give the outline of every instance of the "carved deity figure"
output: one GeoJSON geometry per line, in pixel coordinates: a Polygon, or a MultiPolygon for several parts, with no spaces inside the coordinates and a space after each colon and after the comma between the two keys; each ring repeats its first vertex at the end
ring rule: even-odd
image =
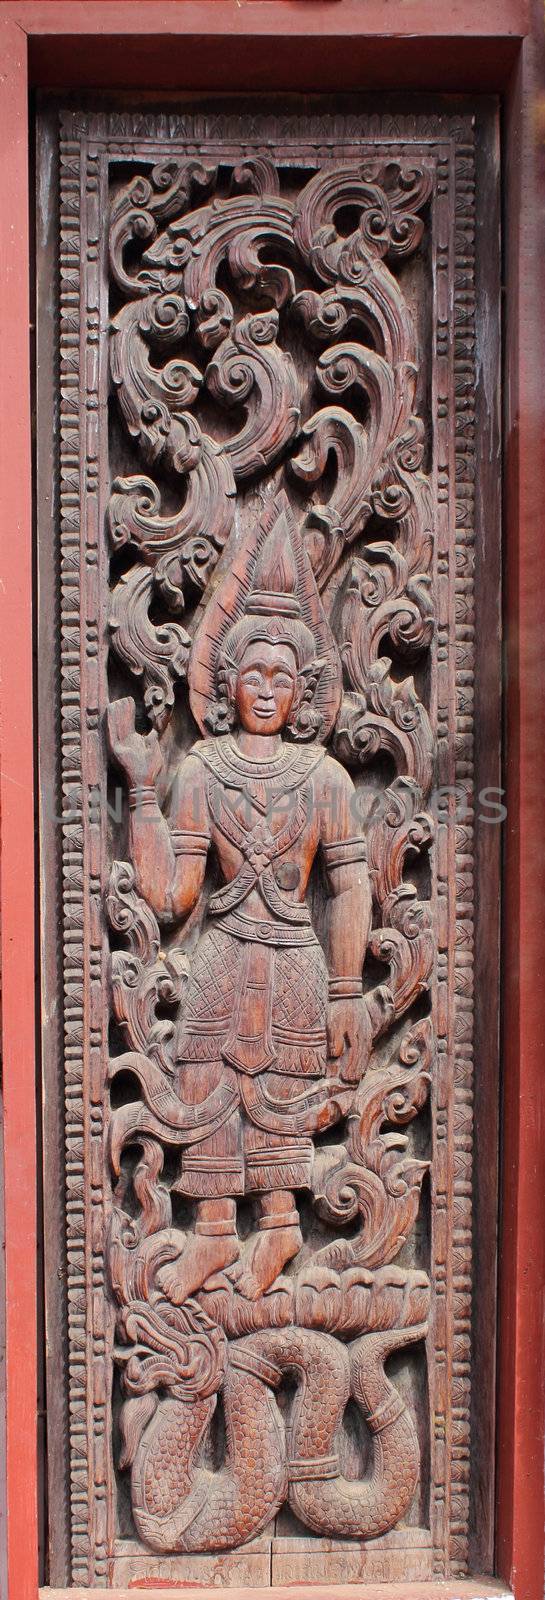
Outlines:
{"type": "Polygon", "coordinates": [[[156,733],[136,734],[132,700],[114,701],[108,714],[111,749],[129,784],[130,850],[138,889],[162,923],[183,927],[205,892],[206,859],[212,854],[222,883],[206,897],[204,924],[194,953],[177,1035],[177,1093],[195,1123],[193,1139],[182,1154],[175,1190],[196,1204],[196,1220],[176,1259],[161,1267],[157,1281],[172,1303],[180,1305],[201,1288],[227,1279],[249,1300],[264,1295],[301,1246],[297,1194],[312,1187],[313,1134],[332,1120],[331,1103],[346,1110],[367,1062],[370,1044],[367,1012],[362,993],[362,970],[370,927],[371,903],[365,855],[350,776],[320,742],[333,723],[340,697],[340,663],[303,548],[283,504],[276,502],[210,603],[193,647],[189,672],[192,709],[203,731],[212,730],[178,765],[164,816],[155,793],[163,761],[156,733]],[[319,861],[327,891],[325,922],[319,942],[306,899],[314,862],[319,861]],[[257,1201],[258,1227],[245,1247],[237,1233],[237,1201],[246,1195],[257,1201]]]}

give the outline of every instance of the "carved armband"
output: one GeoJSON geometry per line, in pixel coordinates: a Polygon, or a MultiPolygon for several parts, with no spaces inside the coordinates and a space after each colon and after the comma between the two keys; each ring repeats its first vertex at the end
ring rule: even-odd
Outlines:
{"type": "Polygon", "coordinates": [[[195,832],[188,832],[180,830],[171,830],[171,844],[175,856],[199,856],[206,857],[210,841],[207,835],[195,832]]]}
{"type": "Polygon", "coordinates": [[[322,847],[325,864],[328,871],[336,867],[340,867],[367,860],[367,852],[365,842],[361,836],[355,836],[347,839],[324,843],[322,847]]]}

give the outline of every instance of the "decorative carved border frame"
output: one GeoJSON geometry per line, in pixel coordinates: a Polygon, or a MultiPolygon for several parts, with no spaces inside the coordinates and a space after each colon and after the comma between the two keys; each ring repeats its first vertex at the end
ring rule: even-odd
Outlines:
{"type": "MultiPolygon", "coordinates": [[[[111,1340],[104,1281],[104,1115],[107,1026],[103,997],[107,984],[107,941],[103,924],[105,801],[102,717],[105,701],[107,643],[101,609],[108,564],[99,489],[101,460],[107,467],[106,374],[99,363],[99,335],[107,330],[107,281],[99,251],[100,219],[105,209],[108,159],[130,151],[131,159],[166,152],[276,146],[281,161],[290,142],[333,156],[365,141],[433,160],[434,346],[433,418],[438,622],[436,667],[437,787],[471,786],[473,775],[473,592],[475,407],[475,207],[474,118],[468,114],[247,117],[242,139],[239,120],[227,113],[69,112],[60,115],[59,178],[60,226],[60,280],[59,293],[61,605],[60,653],[62,746],[65,1122],[71,1534],[72,1581],[108,1583],[113,1534],[107,1523],[111,1460],[108,1438],[111,1384],[111,1340]],[[455,333],[452,341],[449,308],[456,281],[455,333]],[[86,1203],[91,1219],[88,1254],[85,1233],[86,1203]],[[456,714],[448,710],[454,685],[456,714]]],[[[432,1278],[435,1306],[429,1342],[430,1412],[434,1416],[432,1537],[433,1571],[438,1578],[468,1571],[470,1426],[473,1037],[473,818],[456,825],[440,810],[435,849],[439,941],[434,1005],[437,1023],[437,1057],[434,1075],[434,1213],[432,1278]],[[449,1146],[454,1154],[452,1194],[448,1194],[449,1146]],[[448,977],[455,995],[454,1015],[449,1014],[448,977]],[[447,1290],[452,1290],[453,1318],[447,1312],[447,1290]]]]}

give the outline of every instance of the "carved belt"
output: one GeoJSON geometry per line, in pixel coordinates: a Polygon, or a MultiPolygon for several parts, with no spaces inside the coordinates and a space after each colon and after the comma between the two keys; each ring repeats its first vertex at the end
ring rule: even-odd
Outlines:
{"type": "Polygon", "coordinates": [[[221,923],[222,930],[245,942],[261,944],[277,948],[319,945],[308,915],[304,923],[290,924],[254,919],[235,909],[222,916],[221,923]]]}

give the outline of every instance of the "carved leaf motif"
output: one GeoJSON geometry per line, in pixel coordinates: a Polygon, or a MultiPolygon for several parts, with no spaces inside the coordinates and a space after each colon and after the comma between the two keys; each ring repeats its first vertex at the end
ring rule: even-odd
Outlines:
{"type": "Polygon", "coordinates": [[[352,321],[360,323],[373,348],[387,361],[393,370],[397,388],[402,388],[409,410],[412,404],[416,371],[416,351],[414,326],[405,300],[393,275],[383,263],[370,262],[364,285],[346,285],[338,281],[332,288],[321,292],[311,289],[301,291],[294,297],[293,310],[301,316],[310,335],[321,342],[340,337],[352,321]]]}
{"type": "Polygon", "coordinates": [[[409,572],[414,572],[419,559],[428,567],[431,555],[429,488],[422,474],[408,477],[422,459],[421,431],[413,418],[405,434],[389,444],[402,410],[395,378],[387,361],[359,345],[338,345],[325,352],[317,364],[317,375],[322,385],[332,394],[341,394],[355,384],[361,386],[369,398],[369,416],[365,429],[341,408],[324,408],[307,422],[301,432],[306,445],[289,463],[295,475],[305,481],[315,483],[326,470],[330,449],[335,453],[337,464],[337,483],[328,505],[313,505],[306,518],[307,540],[320,588],[325,588],[345,544],[353,541],[364,529],[372,511],[400,522],[400,548],[406,552],[409,572]]]}
{"type": "MultiPolygon", "coordinates": [[[[367,1160],[385,1122],[401,1127],[412,1121],[425,1102],[429,1089],[433,1042],[431,1024],[428,1017],[414,1024],[403,1038],[397,1054],[386,1069],[369,1073],[359,1087],[351,1116],[351,1126],[348,1143],[350,1151],[356,1159],[367,1160]]],[[[384,1150],[406,1149],[405,1135],[394,1143],[390,1143],[390,1134],[384,1136],[384,1150]]]]}
{"type": "Polygon", "coordinates": [[[187,474],[186,496],[180,510],[169,516],[160,516],[161,495],[152,479],[142,476],[114,480],[108,510],[110,533],[114,546],[118,547],[129,542],[134,543],[149,561],[156,560],[155,583],[170,610],[184,610],[184,575],[201,590],[205,587],[221,549],[232,531],[234,516],[235,485],[230,464],[223,449],[199,429],[196,419],[185,415],[178,420],[176,467],[179,474],[187,474]]]}
{"type": "Polygon", "coordinates": [[[320,357],[316,369],[319,382],[330,395],[338,396],[354,386],[362,388],[369,401],[369,417],[363,429],[341,409],[325,408],[310,419],[303,430],[306,446],[291,462],[292,469],[299,478],[313,482],[325,471],[330,450],[335,451],[338,467],[337,484],[328,505],[314,505],[307,517],[307,541],[312,552],[312,530],[316,529],[324,542],[321,551],[319,540],[315,546],[315,573],[321,589],[326,585],[344,545],[361,533],[371,512],[370,487],[391,433],[395,395],[391,369],[383,358],[359,345],[343,344],[331,348],[320,357]]]}
{"type": "Polygon", "coordinates": [[[371,667],[377,662],[382,641],[388,637],[398,654],[412,662],[432,643],[434,621],[430,578],[426,573],[410,579],[407,562],[399,549],[386,542],[369,545],[370,560],[357,559],[353,562],[345,589],[340,625],[342,642],[341,648],[350,683],[364,692],[370,683],[371,667]]]}
{"type": "Polygon", "coordinates": [[[113,861],[111,870],[106,905],[108,920],[113,930],[125,936],[131,951],[146,965],[154,964],[157,960],[160,946],[159,928],[153,911],[135,890],[135,876],[133,866],[127,861],[113,861]]]}
{"type": "Polygon", "coordinates": [[[367,161],[358,168],[349,166],[319,173],[309,182],[299,198],[294,214],[294,237],[302,255],[324,282],[334,283],[338,279],[352,284],[365,280],[370,256],[402,256],[412,253],[422,238],[423,222],[418,214],[431,193],[431,175],[425,169],[411,168],[396,162],[382,163],[367,161]],[[343,207],[358,207],[361,213],[358,226],[348,238],[338,235],[334,219],[343,207]]]}
{"type": "Polygon", "coordinates": [[[433,967],[434,939],[429,904],[420,899],[416,886],[403,877],[408,855],[419,857],[433,841],[433,819],[422,807],[422,791],[413,779],[399,778],[371,804],[366,824],[369,868],[380,924],[371,932],[370,947],[377,960],[389,964],[388,982],[369,996],[373,1036],[376,1041],[386,1030],[395,1016],[401,1016],[428,987],[433,967]]]}
{"type": "Polygon", "coordinates": [[[245,426],[235,437],[226,441],[224,447],[236,479],[243,479],[273,462],[293,438],[298,429],[300,418],[300,399],[298,378],[293,359],[280,349],[276,341],[279,321],[277,311],[243,317],[234,331],[232,338],[224,340],[207,369],[207,385],[216,400],[228,404],[245,404],[248,414],[245,426]]]}
{"type": "Polygon", "coordinates": [[[112,593],[110,617],[110,626],[113,647],[120,659],[135,676],[143,678],[145,703],[150,720],[160,733],[164,727],[174,700],[174,682],[186,672],[190,643],[189,636],[178,623],[165,623],[155,626],[150,617],[150,605],[153,594],[153,574],[148,568],[137,566],[122,576],[112,593]]]}
{"type": "Polygon", "coordinates": [[[129,1215],[123,1208],[131,1184],[126,1172],[119,1174],[115,1192],[116,1204],[113,1208],[108,1259],[110,1275],[119,1303],[126,1304],[135,1299],[149,1298],[153,1288],[154,1275],[159,1257],[163,1260],[173,1258],[172,1242],[176,1240],[174,1254],[178,1249],[178,1236],[173,1234],[170,1192],[162,1180],[164,1161],[164,1151],[159,1141],[143,1136],[139,1141],[140,1154],[133,1173],[132,1184],[139,1208],[136,1216],[129,1215]]]}
{"type": "Polygon", "coordinates": [[[401,1043],[398,1056],[386,1067],[368,1071],[358,1090],[351,1115],[347,1147],[331,1147],[320,1153],[314,1182],[318,1209],[327,1221],[348,1222],[359,1216],[362,1228],[353,1240],[340,1239],[318,1251],[313,1263],[337,1268],[355,1265],[371,1268],[394,1260],[414,1224],[419,1205],[422,1180],[429,1164],[406,1155],[407,1136],[389,1131],[382,1132],[385,1123],[400,1129],[413,1120],[424,1104],[429,1090],[432,1041],[430,1022],[426,1018],[411,1029],[401,1043]]]}
{"type": "Polygon", "coordinates": [[[180,357],[171,358],[161,369],[151,364],[149,351],[150,340],[171,345],[179,341],[187,331],[189,324],[184,300],[178,295],[170,294],[150,298],[125,305],[112,322],[111,367],[113,380],[118,390],[120,405],[130,434],[138,440],[146,459],[152,462],[164,454],[175,461],[179,433],[175,420],[197,397],[202,381],[202,375],[192,363],[180,357]]]}
{"type": "Polygon", "coordinates": [[[427,713],[415,692],[412,678],[399,683],[390,677],[391,661],[383,656],[370,669],[367,693],[348,693],[343,697],[334,739],[335,752],[350,766],[365,766],[383,750],[392,757],[398,774],[414,777],[424,795],[428,794],[431,786],[433,769],[433,739],[427,713]]]}
{"type": "Polygon", "coordinates": [[[181,1003],[189,972],[187,958],[176,949],[168,958],[160,955],[158,926],[153,913],[135,889],[134,871],[128,862],[113,861],[106,905],[110,926],[127,937],[130,953],[114,950],[111,960],[113,1008],[117,1020],[121,1025],[130,1048],[156,1060],[162,1070],[170,1074],[174,1072],[173,1047],[175,1029],[173,1021],[156,1018],[156,1008],[160,1002],[181,1003]]]}
{"type": "Polygon", "coordinates": [[[392,1011],[389,1016],[387,1008],[380,1014],[376,1037],[385,1030],[394,1016],[401,1017],[428,988],[433,967],[434,941],[429,905],[415,899],[409,888],[406,901],[401,899],[391,917],[392,925],[373,930],[368,946],[377,960],[389,964],[388,987],[392,997],[392,1011]]]}
{"type": "Polygon", "coordinates": [[[397,547],[406,558],[409,574],[428,573],[431,567],[433,544],[433,517],[431,487],[428,479],[420,470],[423,457],[423,428],[420,419],[410,415],[404,428],[385,452],[383,463],[374,487],[373,510],[381,517],[394,520],[397,526],[397,547]]]}
{"type": "Polygon", "coordinates": [[[249,156],[242,161],[233,169],[232,180],[232,187],[239,190],[248,190],[262,196],[267,195],[279,195],[280,189],[278,170],[273,160],[268,156],[261,154],[256,156],[249,156]]]}
{"type": "Polygon", "coordinates": [[[337,487],[328,504],[313,506],[307,514],[304,532],[305,543],[319,588],[324,588],[338,561],[346,540],[356,535],[370,510],[361,487],[367,482],[368,443],[366,429],[343,408],[330,406],[316,413],[301,429],[302,447],[290,463],[291,469],[300,480],[312,484],[317,482],[325,473],[331,451],[337,463],[337,487]]]}
{"type": "Polygon", "coordinates": [[[389,232],[387,250],[391,255],[399,258],[414,253],[422,239],[424,223],[420,214],[430,197],[432,189],[432,174],[429,168],[413,166],[409,163],[381,159],[366,161],[362,169],[364,179],[378,185],[386,193],[389,209],[389,232]]]}
{"type": "Polygon", "coordinates": [[[368,398],[370,419],[368,448],[370,464],[381,459],[391,433],[394,408],[394,388],[391,367],[383,357],[357,343],[346,343],[332,346],[320,356],[316,368],[318,380],[327,393],[337,397],[353,386],[359,387],[368,398]]]}
{"type": "Polygon", "coordinates": [[[161,586],[162,575],[172,564],[177,563],[180,574],[180,583],[172,587],[182,592],[167,596],[172,609],[179,606],[183,610],[183,571],[187,571],[192,581],[201,589],[205,587],[207,579],[217,558],[218,551],[204,535],[198,536],[191,529],[191,513],[186,502],[181,510],[168,516],[160,516],[161,496],[152,480],[144,476],[134,476],[129,478],[114,480],[108,511],[111,538],[114,547],[133,542],[149,560],[157,559],[155,582],[161,586]],[[168,564],[160,553],[165,552],[168,558],[168,564]]]}
{"type": "Polygon", "coordinates": [[[214,350],[230,332],[234,315],[232,303],[227,295],[221,290],[210,288],[203,291],[195,317],[196,330],[201,343],[206,350],[214,350]]]}
{"type": "Polygon", "coordinates": [[[433,837],[433,820],[430,814],[420,809],[422,801],[421,789],[413,780],[404,777],[397,779],[371,807],[366,829],[369,868],[373,879],[374,891],[384,917],[388,918],[391,907],[395,902],[401,889],[405,890],[409,887],[402,880],[408,855],[418,855],[431,844],[433,837]]]}

